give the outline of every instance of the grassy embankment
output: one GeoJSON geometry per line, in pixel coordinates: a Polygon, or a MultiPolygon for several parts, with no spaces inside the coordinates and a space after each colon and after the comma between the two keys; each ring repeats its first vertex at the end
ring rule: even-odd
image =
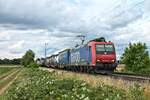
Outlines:
{"type": "MultiPolygon", "coordinates": [[[[92,75],[81,73],[67,72],[69,71],[59,70],[49,69],[50,72],[53,72],[54,70],[55,74],[59,75],[59,77],[64,78],[76,78],[78,80],[82,80],[86,81],[86,82],[94,87],[96,87],[102,84],[109,85],[107,86],[112,86],[119,89],[125,90],[126,92],[130,92],[131,88],[135,86],[135,84],[139,84],[139,88],[143,89],[143,91],[144,95],[148,98],[150,98],[150,82],[146,81],[141,83],[133,81],[127,81],[120,78],[114,78],[106,76],[96,75],[98,76],[92,75]]],[[[46,70],[48,69],[44,69],[42,70],[46,70]]]]}

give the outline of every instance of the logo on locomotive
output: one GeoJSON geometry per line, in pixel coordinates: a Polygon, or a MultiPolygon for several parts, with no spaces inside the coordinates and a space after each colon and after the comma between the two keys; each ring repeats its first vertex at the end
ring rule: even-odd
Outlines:
{"type": "Polygon", "coordinates": [[[80,52],[72,52],[71,55],[71,63],[76,63],[80,62],[80,52]]]}

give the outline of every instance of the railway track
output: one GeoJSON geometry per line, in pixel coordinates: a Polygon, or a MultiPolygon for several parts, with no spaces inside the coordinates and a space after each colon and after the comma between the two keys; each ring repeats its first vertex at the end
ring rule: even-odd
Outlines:
{"type": "Polygon", "coordinates": [[[133,74],[127,73],[123,73],[115,72],[107,75],[109,76],[117,79],[121,79],[129,81],[132,81],[143,82],[141,83],[145,82],[149,82],[150,84],[150,76],[146,75],[133,74]]]}
{"type": "MultiPolygon", "coordinates": [[[[126,81],[137,82],[144,83],[145,82],[149,82],[150,84],[150,76],[146,75],[142,75],[127,73],[123,73],[117,72],[105,74],[99,74],[101,73],[97,74],[91,74],[87,73],[79,72],[70,71],[61,69],[52,69],[55,70],[63,71],[68,72],[66,71],[70,72],[82,74],[86,74],[94,76],[101,76],[99,75],[103,76],[108,77],[115,79],[121,79],[126,81]]],[[[48,69],[50,68],[45,68],[48,69]]]]}

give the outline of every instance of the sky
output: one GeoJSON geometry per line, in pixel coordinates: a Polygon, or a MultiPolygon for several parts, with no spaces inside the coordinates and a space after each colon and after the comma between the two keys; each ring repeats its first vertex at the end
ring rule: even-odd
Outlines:
{"type": "Polygon", "coordinates": [[[86,41],[96,38],[101,37],[105,37],[107,41],[113,41],[116,47],[117,57],[119,59],[129,43],[133,43],[142,42],[147,44],[149,52],[150,50],[150,0],[0,0],[0,58],[11,58],[9,59],[21,57],[28,49],[32,49],[35,53],[37,57],[44,57],[44,48],[45,48],[44,44],[47,43],[47,54],[50,55],[58,52],[66,48],[73,48],[76,44],[80,42],[80,39],[75,36],[80,35],[86,35],[86,41]]]}

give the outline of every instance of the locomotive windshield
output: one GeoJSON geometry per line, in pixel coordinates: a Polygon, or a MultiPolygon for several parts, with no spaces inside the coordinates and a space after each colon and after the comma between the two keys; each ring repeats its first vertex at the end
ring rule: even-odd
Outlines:
{"type": "Polygon", "coordinates": [[[105,45],[105,50],[109,52],[112,52],[113,50],[113,45],[105,45]]]}
{"type": "Polygon", "coordinates": [[[104,44],[106,45],[96,45],[96,52],[97,54],[101,54],[105,52],[112,53],[114,50],[113,45],[109,44],[104,44]]]}

